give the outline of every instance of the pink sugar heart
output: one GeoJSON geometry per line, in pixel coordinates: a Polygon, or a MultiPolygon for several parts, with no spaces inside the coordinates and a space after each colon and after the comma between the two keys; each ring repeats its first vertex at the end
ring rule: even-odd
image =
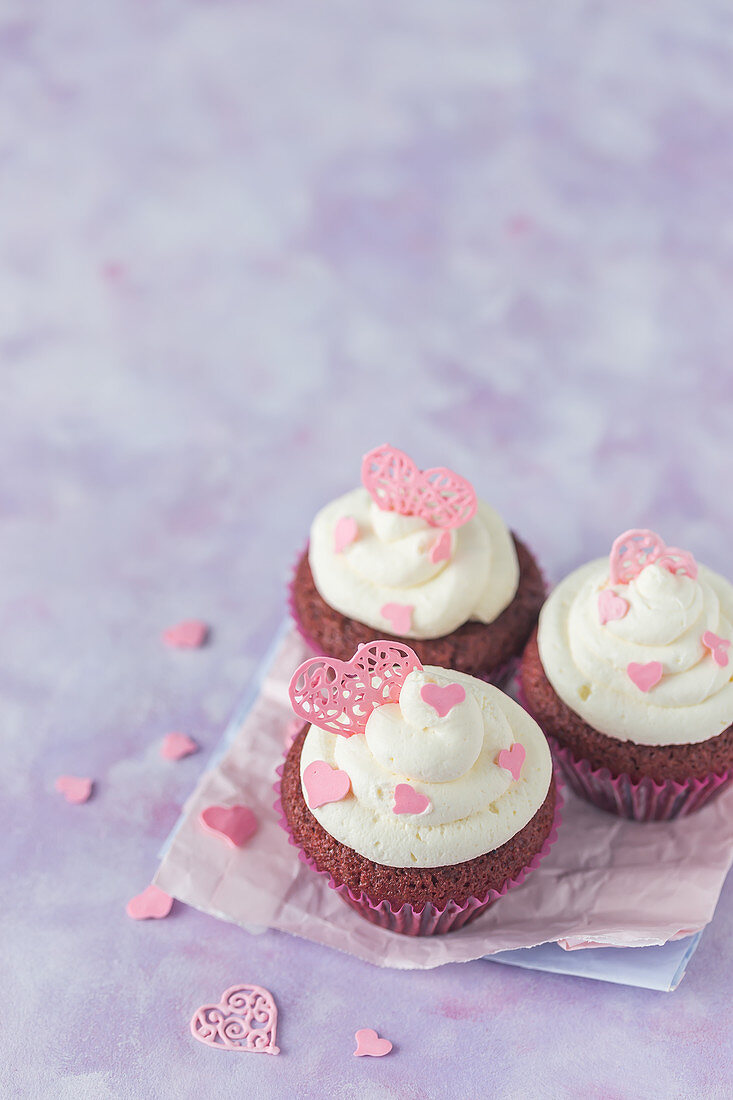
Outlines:
{"type": "Polygon", "coordinates": [[[380,613],[391,625],[392,629],[396,635],[401,635],[406,633],[410,629],[412,614],[414,606],[395,603],[387,603],[380,609],[380,613]]]}
{"type": "Polygon", "coordinates": [[[135,896],[127,903],[126,910],[127,915],[133,920],[162,919],[168,916],[172,908],[173,900],[170,896],[154,884],[150,884],[141,894],[135,896]]]}
{"type": "Polygon", "coordinates": [[[351,786],[350,778],[344,770],[334,768],[324,761],[314,761],[305,768],[303,774],[303,781],[308,798],[308,805],[312,810],[325,804],[340,801],[348,794],[351,786]]]}
{"type": "Polygon", "coordinates": [[[185,757],[194,753],[198,750],[198,746],[196,742],[185,734],[178,732],[172,732],[167,734],[164,738],[160,748],[160,754],[162,758],[171,761],[177,761],[185,757]]]}
{"type": "Polygon", "coordinates": [[[617,594],[611,589],[603,589],[599,594],[598,599],[599,619],[601,625],[605,625],[607,622],[622,619],[626,614],[629,608],[629,602],[617,594]]]}
{"type": "Polygon", "coordinates": [[[355,1031],[355,1038],[357,1045],[354,1055],[356,1057],[366,1056],[377,1057],[388,1055],[394,1046],[389,1040],[379,1037],[376,1031],[370,1028],[363,1028],[355,1031]]]}
{"type": "Polygon", "coordinates": [[[64,796],[67,801],[72,804],[83,804],[89,799],[92,792],[93,782],[90,778],[62,775],[55,780],[55,789],[64,796]]]}
{"type": "Polygon", "coordinates": [[[166,629],[163,633],[163,640],[168,646],[180,648],[197,648],[203,644],[208,634],[208,625],[198,620],[188,620],[166,629]]]}
{"type": "Polygon", "coordinates": [[[341,553],[344,549],[358,538],[359,532],[358,526],[356,520],[351,516],[341,516],[336,524],[334,531],[334,553],[341,553]]]}
{"type": "Polygon", "coordinates": [[[629,677],[632,681],[641,691],[645,693],[651,690],[655,685],[659,683],[663,676],[664,670],[662,663],[658,661],[652,661],[645,663],[630,662],[627,666],[627,672],[629,677]]]}
{"type": "Polygon", "coordinates": [[[510,772],[514,781],[518,781],[526,755],[526,751],[523,745],[519,742],[515,742],[509,749],[502,749],[498,754],[495,761],[498,766],[510,772]]]}
{"type": "Polygon", "coordinates": [[[420,694],[423,701],[434,709],[441,718],[446,716],[453,708],[463,702],[466,696],[465,690],[461,685],[454,683],[443,686],[437,684],[429,683],[421,687],[420,694]]]}
{"type": "Polygon", "coordinates": [[[715,663],[720,667],[726,667],[729,662],[729,657],[727,651],[731,646],[731,641],[723,639],[715,634],[711,631],[705,631],[701,637],[701,641],[704,646],[709,649],[715,663]]]}
{"type": "Polygon", "coordinates": [[[436,564],[444,560],[448,560],[451,555],[451,536],[449,530],[444,530],[431,545],[429,552],[429,559],[431,563],[436,564]]]}
{"type": "Polygon", "coordinates": [[[276,1044],[277,1024],[277,1008],[273,997],[265,988],[254,985],[238,985],[227,989],[218,1004],[200,1006],[190,1022],[190,1033],[200,1042],[217,1049],[239,1052],[258,1052],[276,1055],[280,1052],[276,1044]]]}
{"type": "Polygon", "coordinates": [[[199,818],[200,824],[208,831],[219,836],[231,847],[237,848],[243,846],[256,831],[258,824],[256,816],[252,810],[242,804],[228,807],[220,806],[210,806],[201,811],[199,818]]]}
{"type": "Polygon", "coordinates": [[[415,791],[411,784],[401,783],[395,786],[393,812],[397,814],[405,814],[418,815],[426,812],[431,809],[430,800],[424,795],[415,791]]]}

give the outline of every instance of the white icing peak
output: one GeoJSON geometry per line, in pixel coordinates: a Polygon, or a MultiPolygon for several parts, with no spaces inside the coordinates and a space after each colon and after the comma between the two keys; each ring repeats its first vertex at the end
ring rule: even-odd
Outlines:
{"type": "Polygon", "coordinates": [[[348,773],[352,793],[340,801],[310,809],[319,822],[333,837],[368,858],[385,865],[431,867],[463,862],[499,847],[524,827],[544,802],[551,778],[551,761],[547,744],[537,724],[515,703],[496,688],[463,674],[431,666],[409,673],[402,687],[398,703],[377,707],[368,719],[365,734],[345,738],[311,725],[301,756],[301,776],[310,763],[321,760],[348,773]],[[457,685],[465,688],[465,696],[443,715],[420,694],[426,685],[457,685]],[[429,800],[429,808],[419,815],[394,813],[394,791],[400,783],[409,784],[417,794],[429,800]],[[523,745],[527,753],[518,782],[496,762],[499,752],[517,742],[523,745]]]}
{"type": "Polygon", "coordinates": [[[547,678],[563,701],[597,730],[620,739],[648,745],[696,743],[717,735],[733,721],[733,667],[719,666],[701,638],[708,631],[725,640],[733,638],[733,588],[727,581],[700,565],[695,578],[672,570],[656,561],[643,567],[629,582],[610,584],[607,559],[599,559],[574,572],[554,590],[541,612],[538,636],[540,655],[547,678]],[[662,678],[645,692],[630,674],[628,666],[648,666],[655,661],[662,666],[662,678]],[[609,591],[628,604],[605,622],[598,605],[609,591]]]}
{"type": "Polygon", "coordinates": [[[497,513],[481,501],[473,518],[451,531],[432,526],[423,518],[381,509],[365,488],[358,488],[325,506],[314,518],[310,536],[309,561],[316,586],[323,599],[338,612],[381,631],[394,632],[394,619],[383,614],[383,608],[396,605],[410,608],[409,627],[395,632],[407,638],[431,638],[445,636],[470,619],[488,623],[494,621],[513,599],[519,583],[519,567],[512,536],[497,513]],[[336,550],[335,531],[340,519],[349,516],[357,523],[358,535],[348,545],[336,550]],[[441,538],[441,553],[432,551],[441,538]]]}

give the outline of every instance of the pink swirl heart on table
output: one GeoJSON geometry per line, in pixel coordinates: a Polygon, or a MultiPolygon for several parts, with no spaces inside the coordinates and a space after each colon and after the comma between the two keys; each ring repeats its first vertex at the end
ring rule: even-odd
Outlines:
{"type": "Polygon", "coordinates": [[[169,916],[174,899],[154,884],[150,884],[141,894],[135,896],[127,903],[126,910],[127,915],[133,920],[162,919],[169,916]]]}
{"type": "Polygon", "coordinates": [[[406,605],[395,603],[388,603],[381,607],[380,612],[385,619],[390,623],[395,634],[405,634],[411,627],[412,614],[414,609],[413,605],[406,605]]]}
{"type": "Polygon", "coordinates": [[[402,685],[409,672],[423,668],[415,654],[407,645],[384,640],[379,640],[360,646],[350,662],[328,657],[314,657],[303,662],[295,671],[289,684],[289,695],[294,712],[300,717],[322,729],[348,737],[365,731],[368,718],[374,708],[385,703],[398,701],[402,685]]]}
{"type": "Polygon", "coordinates": [[[93,782],[90,778],[67,775],[61,775],[55,781],[55,789],[65,797],[66,801],[72,804],[84,804],[90,797],[92,792],[93,782]]]}
{"type": "Polygon", "coordinates": [[[626,614],[630,605],[623,597],[619,596],[611,589],[604,589],[599,594],[598,599],[599,619],[601,625],[605,625],[607,622],[622,619],[626,614]]]}
{"type": "Polygon", "coordinates": [[[731,641],[722,638],[718,636],[711,631],[706,631],[702,634],[701,641],[704,646],[709,649],[715,663],[720,667],[726,667],[729,662],[729,657],[727,651],[731,646],[731,641]]]}
{"type": "Polygon", "coordinates": [[[431,807],[430,800],[424,795],[417,792],[410,784],[402,783],[395,785],[393,813],[417,815],[427,812],[431,807]]]}
{"type": "Polygon", "coordinates": [[[647,529],[630,529],[619,536],[613,543],[609,558],[609,578],[612,585],[628,583],[642,572],[645,567],[655,562],[674,574],[682,573],[694,580],[697,576],[697,565],[692,555],[688,552],[675,547],[668,547],[657,533],[647,529]]]}
{"type": "Polygon", "coordinates": [[[177,761],[196,752],[199,749],[197,743],[187,735],[179,732],[172,732],[167,734],[164,738],[160,748],[160,754],[162,758],[171,761],[177,761]]]}
{"type": "Polygon", "coordinates": [[[379,1037],[376,1031],[370,1028],[364,1028],[356,1031],[354,1036],[357,1044],[356,1050],[354,1052],[355,1057],[367,1056],[376,1057],[381,1057],[389,1054],[392,1049],[392,1044],[389,1040],[379,1037]]]}
{"type": "Polygon", "coordinates": [[[227,807],[215,805],[204,808],[199,815],[199,821],[203,828],[215,835],[219,836],[231,847],[242,847],[256,831],[258,824],[257,818],[253,811],[244,805],[236,805],[227,807]]]}
{"type": "Polygon", "coordinates": [[[444,560],[448,560],[451,555],[451,548],[452,542],[450,532],[445,529],[436,539],[431,545],[429,552],[429,561],[433,564],[437,564],[444,560]]]}
{"type": "Polygon", "coordinates": [[[217,1049],[236,1051],[260,1052],[275,1055],[280,1054],[276,1042],[277,1010],[272,994],[262,987],[254,985],[240,985],[229,988],[223,995],[219,1004],[201,1006],[196,1012],[190,1023],[191,1034],[199,1041],[217,1049]]]}
{"type": "Polygon", "coordinates": [[[187,620],[167,629],[163,633],[163,639],[168,646],[180,648],[196,648],[201,646],[206,639],[209,627],[200,620],[187,620]]]}
{"type": "Polygon", "coordinates": [[[356,520],[351,516],[341,516],[337,522],[334,529],[334,552],[338,554],[357,539],[359,534],[359,529],[356,520]]]}
{"type": "Polygon", "coordinates": [[[659,683],[663,676],[664,670],[662,663],[658,661],[651,661],[646,663],[642,663],[630,662],[627,666],[627,674],[632,681],[641,691],[645,693],[651,690],[655,685],[659,683]]]}
{"type": "Polygon", "coordinates": [[[526,757],[526,751],[523,745],[519,742],[515,742],[509,749],[502,749],[498,754],[495,761],[498,766],[510,772],[515,782],[519,780],[523,764],[526,757]]]}
{"type": "Polygon", "coordinates": [[[312,810],[325,804],[340,801],[348,794],[351,784],[349,775],[343,770],[334,768],[326,762],[321,760],[312,762],[303,770],[303,781],[308,799],[308,805],[312,810]]]}
{"type": "Polygon", "coordinates": [[[404,452],[385,444],[374,449],[365,455],[362,464],[362,482],[378,506],[385,511],[394,511],[400,514],[418,516],[434,527],[451,528],[460,526],[472,518],[477,508],[476,494],[470,483],[447,468],[439,467],[421,471],[404,452]]]}
{"type": "Polygon", "coordinates": [[[461,685],[454,683],[443,686],[437,684],[429,683],[421,687],[420,694],[423,701],[434,709],[441,718],[446,716],[453,708],[463,702],[466,696],[465,690],[461,685]]]}

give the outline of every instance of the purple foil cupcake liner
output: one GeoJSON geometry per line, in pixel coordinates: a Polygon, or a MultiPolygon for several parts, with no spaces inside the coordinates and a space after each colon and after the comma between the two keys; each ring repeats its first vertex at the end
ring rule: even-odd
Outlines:
{"type": "MultiPolygon", "coordinates": [[[[313,651],[316,656],[329,656],[317,642],[309,635],[300,618],[295,603],[294,588],[297,569],[303,555],[308,549],[308,542],[303,549],[297,556],[292,568],[287,593],[288,609],[298,631],[305,642],[313,651]]],[[[516,674],[521,663],[521,653],[512,657],[506,662],[491,670],[491,672],[476,678],[503,690],[510,682],[516,674]]],[[[543,572],[542,576],[546,594],[548,586],[543,572]]],[[[410,638],[398,639],[409,646],[410,638]]]]}
{"type": "Polygon", "coordinates": [[[521,884],[530,872],[536,869],[555,843],[562,818],[561,813],[563,801],[560,785],[556,774],[556,802],[552,827],[541,848],[515,878],[506,880],[500,891],[490,890],[482,897],[471,896],[462,904],[450,900],[443,909],[426,902],[420,909],[406,903],[395,910],[387,899],[375,903],[363,893],[355,894],[344,884],[337,884],[328,872],[320,869],[313,858],[307,855],[294,839],[281,802],[280,783],[284,765],[277,767],[277,780],[273,787],[277,797],[274,807],[279,816],[279,823],[286,833],[290,844],[297,848],[300,860],[317,873],[325,878],[330,888],[338,894],[344,902],[373,924],[400,934],[413,936],[442,934],[460,929],[480,915],[511,889],[521,884]]]}
{"type": "Polygon", "coordinates": [[[570,787],[578,794],[605,811],[636,821],[666,821],[691,814],[699,809],[733,780],[733,768],[719,775],[712,773],[701,779],[692,777],[683,781],[671,780],[657,781],[648,776],[636,781],[626,774],[615,776],[606,768],[594,769],[588,760],[576,758],[572,752],[552,737],[548,736],[551,749],[570,787]]]}
{"type": "MultiPolygon", "coordinates": [[[[733,768],[721,774],[712,773],[701,779],[693,777],[680,781],[670,779],[658,781],[647,776],[635,781],[627,774],[613,775],[608,767],[594,768],[588,760],[576,757],[573,752],[554,737],[543,730],[556,760],[568,784],[576,793],[601,809],[627,819],[638,821],[667,821],[695,812],[733,780],[733,768]]],[[[543,727],[528,705],[523,688],[518,684],[517,695],[520,705],[543,727]]]]}

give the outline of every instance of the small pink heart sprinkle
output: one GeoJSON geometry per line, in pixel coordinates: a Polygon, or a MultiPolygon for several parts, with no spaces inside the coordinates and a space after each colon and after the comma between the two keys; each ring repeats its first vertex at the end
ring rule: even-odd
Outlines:
{"type": "Polygon", "coordinates": [[[208,634],[208,625],[198,620],[187,620],[167,629],[163,633],[163,640],[168,646],[180,648],[197,648],[203,644],[208,634]]]}
{"type": "Polygon", "coordinates": [[[411,784],[402,783],[395,786],[393,812],[397,814],[405,814],[418,815],[426,812],[431,809],[431,802],[426,796],[415,791],[411,784]]]}
{"type": "Polygon", "coordinates": [[[173,898],[152,883],[140,894],[134,897],[127,903],[126,910],[127,915],[133,920],[160,919],[167,917],[172,909],[173,898]]]}
{"type": "Polygon", "coordinates": [[[179,732],[172,732],[167,734],[164,738],[160,748],[160,754],[162,758],[171,761],[176,761],[194,753],[198,750],[198,746],[196,742],[187,735],[179,732]]]}
{"type": "Polygon", "coordinates": [[[389,1040],[379,1037],[376,1031],[370,1028],[364,1028],[356,1031],[354,1036],[357,1044],[356,1050],[354,1052],[355,1057],[369,1056],[374,1057],[381,1057],[389,1054],[393,1046],[389,1040]]]}
{"type": "Polygon", "coordinates": [[[208,831],[221,837],[231,847],[241,847],[256,831],[258,824],[257,819],[252,810],[242,804],[229,807],[219,806],[209,806],[202,811],[199,816],[200,824],[208,831]]]}
{"type": "Polygon", "coordinates": [[[420,694],[423,701],[434,709],[441,718],[446,716],[455,706],[463,702],[466,696],[465,690],[461,685],[453,683],[444,686],[428,683],[421,688],[420,694]]]}
{"type": "Polygon", "coordinates": [[[396,635],[404,634],[411,628],[411,623],[412,613],[414,609],[414,605],[404,605],[396,603],[388,603],[383,606],[380,612],[387,621],[390,622],[392,629],[396,635]]]}
{"type": "Polygon", "coordinates": [[[714,661],[719,667],[726,667],[729,662],[729,657],[727,651],[731,646],[731,641],[723,639],[715,634],[711,631],[705,631],[701,638],[702,645],[710,650],[714,661]]]}
{"type": "Polygon", "coordinates": [[[314,761],[305,768],[303,774],[303,781],[308,798],[309,807],[313,809],[328,803],[340,801],[348,794],[351,786],[350,778],[346,772],[332,767],[326,761],[314,761]]]}
{"type": "Polygon", "coordinates": [[[518,781],[526,755],[526,751],[523,745],[518,742],[514,742],[510,749],[502,749],[498,754],[495,761],[498,766],[510,772],[514,781],[518,781]]]}
{"type": "Polygon", "coordinates": [[[442,532],[432,544],[429,553],[429,559],[431,563],[436,564],[444,560],[448,560],[451,555],[451,536],[448,530],[442,532]]]}
{"type": "Polygon", "coordinates": [[[83,804],[89,799],[92,792],[93,783],[92,779],[67,775],[62,775],[55,780],[55,789],[64,796],[67,801],[72,804],[83,804]]]}
{"type": "Polygon", "coordinates": [[[336,524],[334,531],[334,552],[338,554],[357,539],[359,535],[359,530],[356,520],[351,516],[341,516],[336,524]]]}
{"type": "Polygon", "coordinates": [[[599,619],[601,625],[605,625],[607,622],[622,619],[626,614],[629,608],[629,603],[623,597],[619,596],[611,589],[604,589],[599,594],[598,599],[599,619]]]}
{"type": "Polygon", "coordinates": [[[662,663],[658,661],[650,661],[652,662],[642,663],[630,662],[627,666],[627,672],[629,677],[632,681],[641,691],[645,693],[649,691],[662,679],[664,671],[662,663]]]}

